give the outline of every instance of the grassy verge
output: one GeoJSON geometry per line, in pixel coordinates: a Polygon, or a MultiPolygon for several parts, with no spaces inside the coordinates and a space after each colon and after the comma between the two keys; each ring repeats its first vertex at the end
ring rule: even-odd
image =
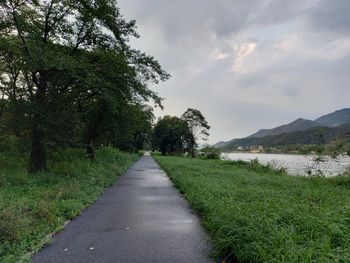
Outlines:
{"type": "Polygon", "coordinates": [[[350,262],[350,177],[324,178],[310,178],[289,176],[281,172],[275,172],[271,169],[255,163],[232,162],[217,160],[205,160],[176,157],[155,156],[156,160],[166,171],[174,183],[185,195],[195,210],[203,216],[203,224],[211,235],[216,256],[226,256],[233,255],[241,262],[350,262]]]}
{"type": "Polygon", "coordinates": [[[27,159],[0,154],[0,262],[7,262],[28,261],[30,255],[24,256],[27,252],[37,250],[43,245],[43,239],[50,233],[61,229],[65,221],[72,219],[99,196],[105,188],[113,184],[117,176],[123,173],[137,159],[139,155],[123,153],[108,147],[97,151],[97,160],[92,162],[86,158],[84,152],[80,150],[72,149],[50,155],[49,171],[33,175],[26,173],[27,159]]]}

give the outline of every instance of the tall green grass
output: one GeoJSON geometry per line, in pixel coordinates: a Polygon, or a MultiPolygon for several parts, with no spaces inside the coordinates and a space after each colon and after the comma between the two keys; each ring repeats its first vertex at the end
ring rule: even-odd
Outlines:
{"type": "Polygon", "coordinates": [[[117,176],[123,173],[131,164],[137,160],[138,155],[125,153],[109,148],[104,148],[97,151],[97,161],[89,161],[82,150],[73,149],[52,153],[49,159],[48,171],[33,175],[26,172],[28,161],[26,157],[15,156],[0,154],[0,262],[7,262],[28,261],[31,255],[23,256],[28,252],[37,250],[43,245],[43,241],[48,234],[61,229],[65,221],[72,219],[99,196],[105,188],[113,184],[117,176]]]}
{"type": "Polygon", "coordinates": [[[276,172],[269,168],[254,163],[232,162],[217,160],[205,160],[176,157],[154,156],[169,175],[176,186],[182,191],[193,207],[203,217],[203,224],[210,234],[214,247],[214,256],[233,258],[241,262],[350,262],[350,177],[324,178],[312,178],[288,176],[282,171],[276,172]]]}

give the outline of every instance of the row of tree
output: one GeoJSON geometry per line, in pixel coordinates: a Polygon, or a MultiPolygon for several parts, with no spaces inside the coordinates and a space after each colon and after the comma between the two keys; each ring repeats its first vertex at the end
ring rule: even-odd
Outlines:
{"type": "Polygon", "coordinates": [[[115,0],[101,0],[97,1],[81,0],[1,0],[0,5],[0,140],[13,136],[24,142],[30,142],[27,147],[31,154],[30,170],[34,172],[46,169],[47,152],[50,148],[84,145],[90,157],[94,159],[94,144],[112,145],[125,150],[140,150],[151,134],[154,116],[149,101],[160,107],[162,99],[148,88],[149,84],[167,80],[169,76],[154,58],[130,47],[129,37],[139,37],[135,30],[135,21],[126,21],[120,13],[115,0]]]}

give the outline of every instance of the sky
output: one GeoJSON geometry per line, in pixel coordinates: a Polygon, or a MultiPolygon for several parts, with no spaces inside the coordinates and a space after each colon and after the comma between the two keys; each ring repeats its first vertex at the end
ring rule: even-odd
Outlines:
{"type": "Polygon", "coordinates": [[[171,115],[180,116],[189,108],[199,109],[211,125],[209,143],[247,136],[262,128],[270,128],[293,121],[298,118],[315,119],[320,116],[350,106],[350,0],[171,0],[118,0],[119,7],[126,20],[135,19],[140,38],[131,40],[130,44],[134,47],[154,56],[165,70],[171,74],[171,78],[166,82],[151,86],[164,100],[165,110],[155,109],[156,116],[171,115]]]}

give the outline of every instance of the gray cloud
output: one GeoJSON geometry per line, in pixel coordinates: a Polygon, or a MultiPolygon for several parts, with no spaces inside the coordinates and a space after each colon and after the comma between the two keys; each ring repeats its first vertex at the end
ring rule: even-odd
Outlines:
{"type": "Polygon", "coordinates": [[[349,105],[350,90],[348,86],[350,79],[348,72],[350,65],[350,15],[350,1],[346,0],[297,0],[293,1],[275,0],[252,0],[248,1],[230,0],[186,0],[120,0],[119,4],[122,12],[129,19],[136,18],[141,39],[133,40],[131,44],[155,56],[172,75],[172,79],[153,88],[166,98],[164,112],[156,112],[160,115],[168,114],[180,115],[189,107],[199,108],[208,119],[212,127],[211,142],[248,135],[261,128],[267,128],[294,120],[299,117],[315,118],[320,115],[349,105]]]}
{"type": "Polygon", "coordinates": [[[343,0],[339,0],[329,1],[323,0],[314,8],[310,10],[308,18],[310,23],[316,30],[323,31],[329,31],[339,33],[341,34],[350,32],[350,18],[349,14],[350,8],[350,1],[343,0]]]}

